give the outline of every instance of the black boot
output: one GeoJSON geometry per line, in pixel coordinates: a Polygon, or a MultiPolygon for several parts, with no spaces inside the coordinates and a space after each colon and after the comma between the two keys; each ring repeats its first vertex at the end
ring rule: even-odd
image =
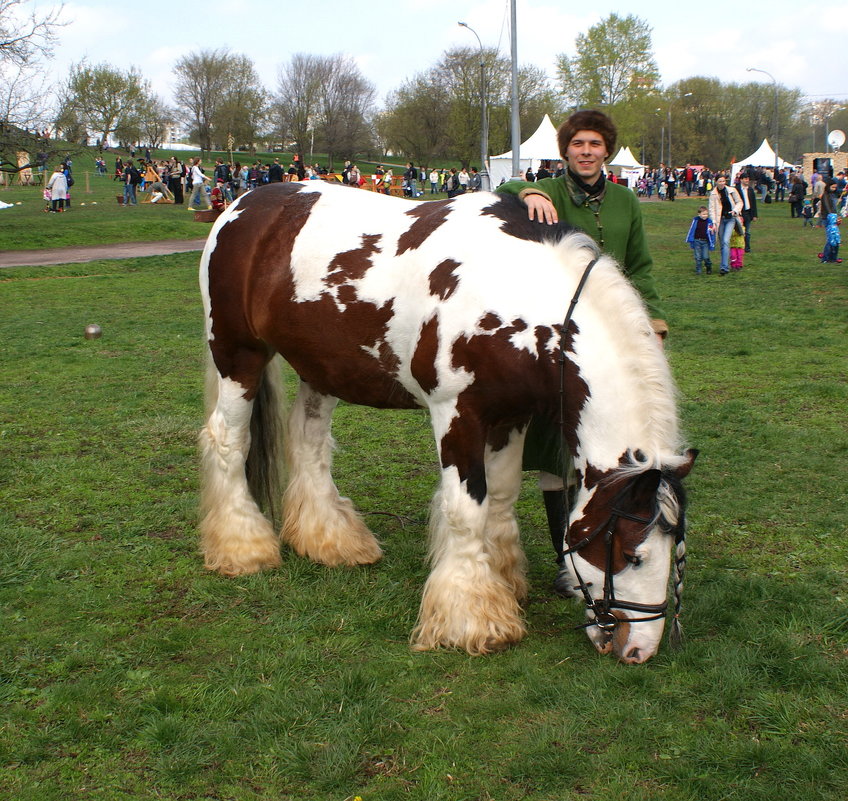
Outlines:
{"type": "Polygon", "coordinates": [[[543,491],[543,498],[552,544],[557,556],[556,562],[561,565],[564,559],[563,554],[563,547],[566,519],[566,499],[565,492],[561,490],[555,491],[543,491]]]}

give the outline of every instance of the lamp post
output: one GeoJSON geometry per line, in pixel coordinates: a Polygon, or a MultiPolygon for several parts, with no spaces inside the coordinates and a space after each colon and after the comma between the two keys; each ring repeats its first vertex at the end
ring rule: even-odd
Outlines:
{"type": "Polygon", "coordinates": [[[479,36],[476,31],[464,22],[458,22],[459,25],[469,30],[477,39],[480,52],[480,82],[481,104],[481,161],[480,170],[481,186],[484,191],[490,189],[487,167],[488,135],[488,128],[485,73],[485,63],[484,50],[479,36]]]}
{"type": "MultiPolygon", "coordinates": [[[[672,135],[671,112],[671,105],[670,103],[667,111],[668,119],[668,165],[669,169],[673,169],[672,154],[672,135]]],[[[687,92],[681,96],[681,99],[687,97],[692,96],[693,92],[687,92]]]]}
{"type": "Polygon", "coordinates": [[[772,80],[774,91],[774,123],[775,127],[774,144],[775,162],[774,166],[775,174],[775,179],[777,179],[777,174],[779,167],[779,130],[778,107],[778,85],[776,79],[768,72],[761,69],[748,67],[745,71],[752,72],[758,72],[766,75],[772,80]]]}

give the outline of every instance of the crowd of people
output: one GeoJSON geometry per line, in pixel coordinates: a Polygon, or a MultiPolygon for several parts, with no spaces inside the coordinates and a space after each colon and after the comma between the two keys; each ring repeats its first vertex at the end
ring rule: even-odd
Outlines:
{"type": "MultiPolygon", "coordinates": [[[[825,243],[819,256],[821,261],[839,263],[840,220],[848,215],[848,190],[844,171],[834,177],[813,173],[808,184],[802,172],[789,168],[746,167],[739,170],[732,186],[728,172],[711,170],[707,166],[687,164],[682,168],[673,168],[661,163],[658,168],[646,167],[629,189],[639,199],[673,201],[680,196],[704,198],[705,202],[691,220],[685,240],[693,250],[695,275],[712,274],[711,251],[719,248],[719,276],[743,268],[744,254],[751,251],[751,231],[758,218],[758,203],[788,202],[791,218],[803,219],[803,224],[825,228],[825,243]]],[[[229,163],[218,157],[209,175],[198,156],[183,162],[178,156],[156,161],[146,152],[142,159],[116,157],[113,177],[123,185],[123,206],[138,205],[138,191],[149,192],[149,202],[186,205],[189,210],[222,209],[240,195],[263,184],[295,180],[314,180],[328,176],[328,170],[319,164],[305,165],[298,155],[287,165],[274,158],[273,162],[229,163]]],[[[442,194],[450,198],[482,189],[482,179],[476,167],[430,168],[410,162],[396,176],[391,167],[380,164],[367,176],[352,161],[345,161],[340,177],[342,183],[387,194],[399,194],[412,198],[442,194]]],[[[60,212],[70,209],[70,189],[73,185],[70,158],[55,169],[44,190],[47,211],[60,212]]],[[[543,162],[535,172],[528,169],[515,184],[538,184],[566,176],[568,160],[556,161],[543,162]]],[[[607,184],[621,182],[613,173],[601,171],[607,184]]],[[[97,158],[97,174],[106,174],[105,160],[97,158]]]]}
{"type": "Polygon", "coordinates": [[[817,258],[823,263],[842,263],[839,253],[841,238],[839,228],[842,219],[848,216],[848,177],[843,170],[835,176],[823,176],[814,171],[809,186],[802,174],[789,168],[774,171],[772,177],[762,168],[743,168],[738,173],[735,185],[731,186],[725,173],[717,174],[710,192],[708,206],[701,206],[690,224],[686,239],[693,251],[696,275],[712,273],[711,251],[718,245],[721,254],[719,274],[724,275],[744,267],[744,254],[751,251],[751,230],[758,217],[757,202],[789,202],[790,218],[802,218],[804,226],[817,224],[825,230],[825,243],[817,258]],[[812,198],[807,198],[809,188],[812,198]]]}

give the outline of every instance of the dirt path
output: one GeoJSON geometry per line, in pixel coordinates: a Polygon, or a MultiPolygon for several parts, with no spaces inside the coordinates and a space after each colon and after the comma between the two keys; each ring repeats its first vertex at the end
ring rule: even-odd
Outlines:
{"type": "Polygon", "coordinates": [[[152,242],[135,242],[79,247],[56,248],[26,251],[10,251],[0,252],[0,268],[24,266],[38,266],[71,263],[79,263],[102,259],[120,259],[171,254],[203,250],[206,238],[186,240],[168,240],[152,242]]]}

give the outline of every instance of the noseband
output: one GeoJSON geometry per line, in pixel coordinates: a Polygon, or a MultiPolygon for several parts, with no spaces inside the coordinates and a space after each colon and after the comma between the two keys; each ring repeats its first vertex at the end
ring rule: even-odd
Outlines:
{"type": "MultiPolygon", "coordinates": [[[[653,518],[641,517],[614,506],[607,520],[597,527],[587,536],[574,545],[570,545],[566,534],[566,548],[563,552],[563,557],[570,557],[572,570],[578,582],[574,589],[579,590],[583,596],[587,610],[593,614],[594,619],[575,628],[586,628],[595,625],[605,633],[611,634],[622,621],[611,612],[615,609],[643,613],[644,617],[626,618],[627,623],[646,622],[664,618],[668,607],[668,600],[660,604],[644,604],[617,599],[615,595],[613,561],[613,545],[618,521],[624,519],[642,524],[646,529],[659,520],[659,514],[653,518]],[[605,558],[603,598],[593,599],[590,592],[591,582],[586,582],[579,573],[573,556],[596,539],[604,531],[605,558]]],[[[676,535],[676,543],[683,542],[684,528],[679,525],[676,535]]]]}

